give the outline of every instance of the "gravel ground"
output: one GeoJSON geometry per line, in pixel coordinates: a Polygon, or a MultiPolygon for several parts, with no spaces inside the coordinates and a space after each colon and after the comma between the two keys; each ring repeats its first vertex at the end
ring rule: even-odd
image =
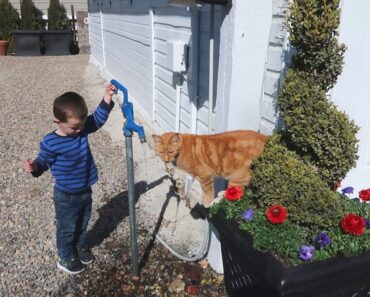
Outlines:
{"type": "Polygon", "coordinates": [[[0,296],[187,296],[193,294],[200,296],[226,296],[224,289],[222,276],[216,274],[208,267],[202,269],[198,263],[184,263],[173,256],[161,245],[152,239],[143,220],[138,217],[138,238],[140,270],[140,277],[135,277],[130,274],[131,267],[128,216],[128,209],[126,204],[127,190],[122,146],[112,141],[107,132],[101,130],[90,137],[90,143],[100,175],[99,183],[93,187],[94,197],[92,218],[90,224],[91,245],[98,260],[81,275],[71,276],[56,269],[55,224],[52,198],[53,186],[51,175],[47,173],[36,179],[22,171],[23,160],[37,156],[39,143],[43,136],[54,128],[52,121],[52,102],[55,97],[66,91],[74,90],[86,98],[90,112],[94,108],[96,101],[88,98],[89,84],[83,78],[85,70],[89,63],[86,55],[57,57],[0,57],[0,88],[1,92],[0,127],[0,274],[0,296]]]}

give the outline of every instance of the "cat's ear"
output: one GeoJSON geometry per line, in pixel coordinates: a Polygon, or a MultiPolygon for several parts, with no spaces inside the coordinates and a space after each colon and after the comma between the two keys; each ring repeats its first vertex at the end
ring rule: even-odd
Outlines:
{"type": "Polygon", "coordinates": [[[176,133],[171,137],[170,142],[171,143],[176,143],[180,142],[181,139],[179,134],[177,133],[176,133]]]}
{"type": "Polygon", "coordinates": [[[155,143],[160,143],[162,139],[162,137],[158,135],[152,135],[153,139],[155,143]]]}

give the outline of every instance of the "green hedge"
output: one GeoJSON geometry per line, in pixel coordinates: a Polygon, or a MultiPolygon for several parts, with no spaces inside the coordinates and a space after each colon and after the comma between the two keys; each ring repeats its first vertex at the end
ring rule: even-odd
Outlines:
{"type": "Polygon", "coordinates": [[[254,203],[264,209],[273,205],[282,205],[287,208],[290,220],[308,227],[312,230],[318,230],[327,228],[338,224],[344,212],[342,198],[337,193],[330,191],[311,165],[305,163],[295,152],[289,151],[285,145],[280,140],[280,136],[276,134],[271,139],[266,146],[263,154],[254,161],[252,167],[253,172],[251,184],[251,188],[255,196],[254,203]]]}
{"type": "Polygon", "coordinates": [[[325,92],[316,85],[304,78],[294,71],[290,70],[288,74],[279,96],[279,103],[280,109],[285,125],[284,130],[290,138],[293,149],[306,158],[316,167],[321,177],[330,188],[335,188],[336,184],[345,177],[346,173],[356,164],[358,147],[356,136],[358,129],[354,122],[349,120],[348,116],[343,112],[339,111],[332,103],[327,100],[325,92]]]}
{"type": "Polygon", "coordinates": [[[44,29],[45,22],[43,21],[42,16],[42,12],[36,8],[33,1],[31,0],[22,0],[21,5],[21,29],[28,30],[37,30],[44,29]]]}
{"type": "Polygon", "coordinates": [[[12,36],[12,31],[17,29],[19,28],[20,20],[19,15],[17,11],[8,0],[0,0],[0,40],[6,40],[10,42],[11,42],[12,36]]]}
{"type": "Polygon", "coordinates": [[[312,78],[323,90],[327,90],[333,87],[342,70],[344,50],[345,52],[345,46],[337,42],[338,28],[340,20],[339,0],[294,0],[290,7],[290,15],[288,19],[288,29],[290,33],[290,41],[296,52],[292,60],[292,68],[303,72],[307,77],[312,78]]]}
{"type": "Polygon", "coordinates": [[[48,11],[48,29],[51,30],[62,30],[66,29],[68,24],[68,20],[65,7],[61,4],[60,4],[59,0],[50,0],[48,11]]]}

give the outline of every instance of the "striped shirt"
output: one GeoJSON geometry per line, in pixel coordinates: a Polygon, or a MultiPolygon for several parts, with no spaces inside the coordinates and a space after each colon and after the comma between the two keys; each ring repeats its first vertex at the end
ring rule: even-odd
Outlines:
{"type": "Polygon", "coordinates": [[[61,136],[56,134],[55,131],[47,134],[40,143],[40,151],[38,156],[35,161],[39,170],[32,172],[33,176],[37,177],[50,168],[52,174],[55,179],[55,187],[62,192],[71,193],[78,193],[84,191],[97,182],[98,178],[97,170],[88,142],[88,134],[95,132],[105,123],[114,105],[113,101],[110,106],[103,100],[94,112],[87,117],[84,127],[81,132],[74,136],[61,136]]]}

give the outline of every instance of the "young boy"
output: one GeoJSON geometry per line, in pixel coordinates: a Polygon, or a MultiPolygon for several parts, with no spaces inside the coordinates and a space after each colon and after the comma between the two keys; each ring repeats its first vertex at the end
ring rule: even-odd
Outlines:
{"type": "Polygon", "coordinates": [[[113,84],[107,84],[103,99],[93,114],[87,116],[88,111],[85,101],[79,94],[72,92],[65,93],[55,99],[53,108],[54,122],[57,126],[56,130],[46,135],[40,143],[40,151],[38,156],[34,161],[27,160],[24,164],[24,169],[35,177],[42,175],[49,167],[55,180],[54,195],[54,201],[56,217],[56,229],[57,247],[59,259],[57,263],[58,268],[70,274],[77,274],[83,271],[86,265],[91,263],[96,259],[86,246],[87,238],[87,228],[92,208],[92,195],[91,186],[96,183],[98,179],[97,170],[90,149],[88,141],[88,134],[95,132],[105,123],[114,105],[112,98],[115,88],[113,84]]]}

